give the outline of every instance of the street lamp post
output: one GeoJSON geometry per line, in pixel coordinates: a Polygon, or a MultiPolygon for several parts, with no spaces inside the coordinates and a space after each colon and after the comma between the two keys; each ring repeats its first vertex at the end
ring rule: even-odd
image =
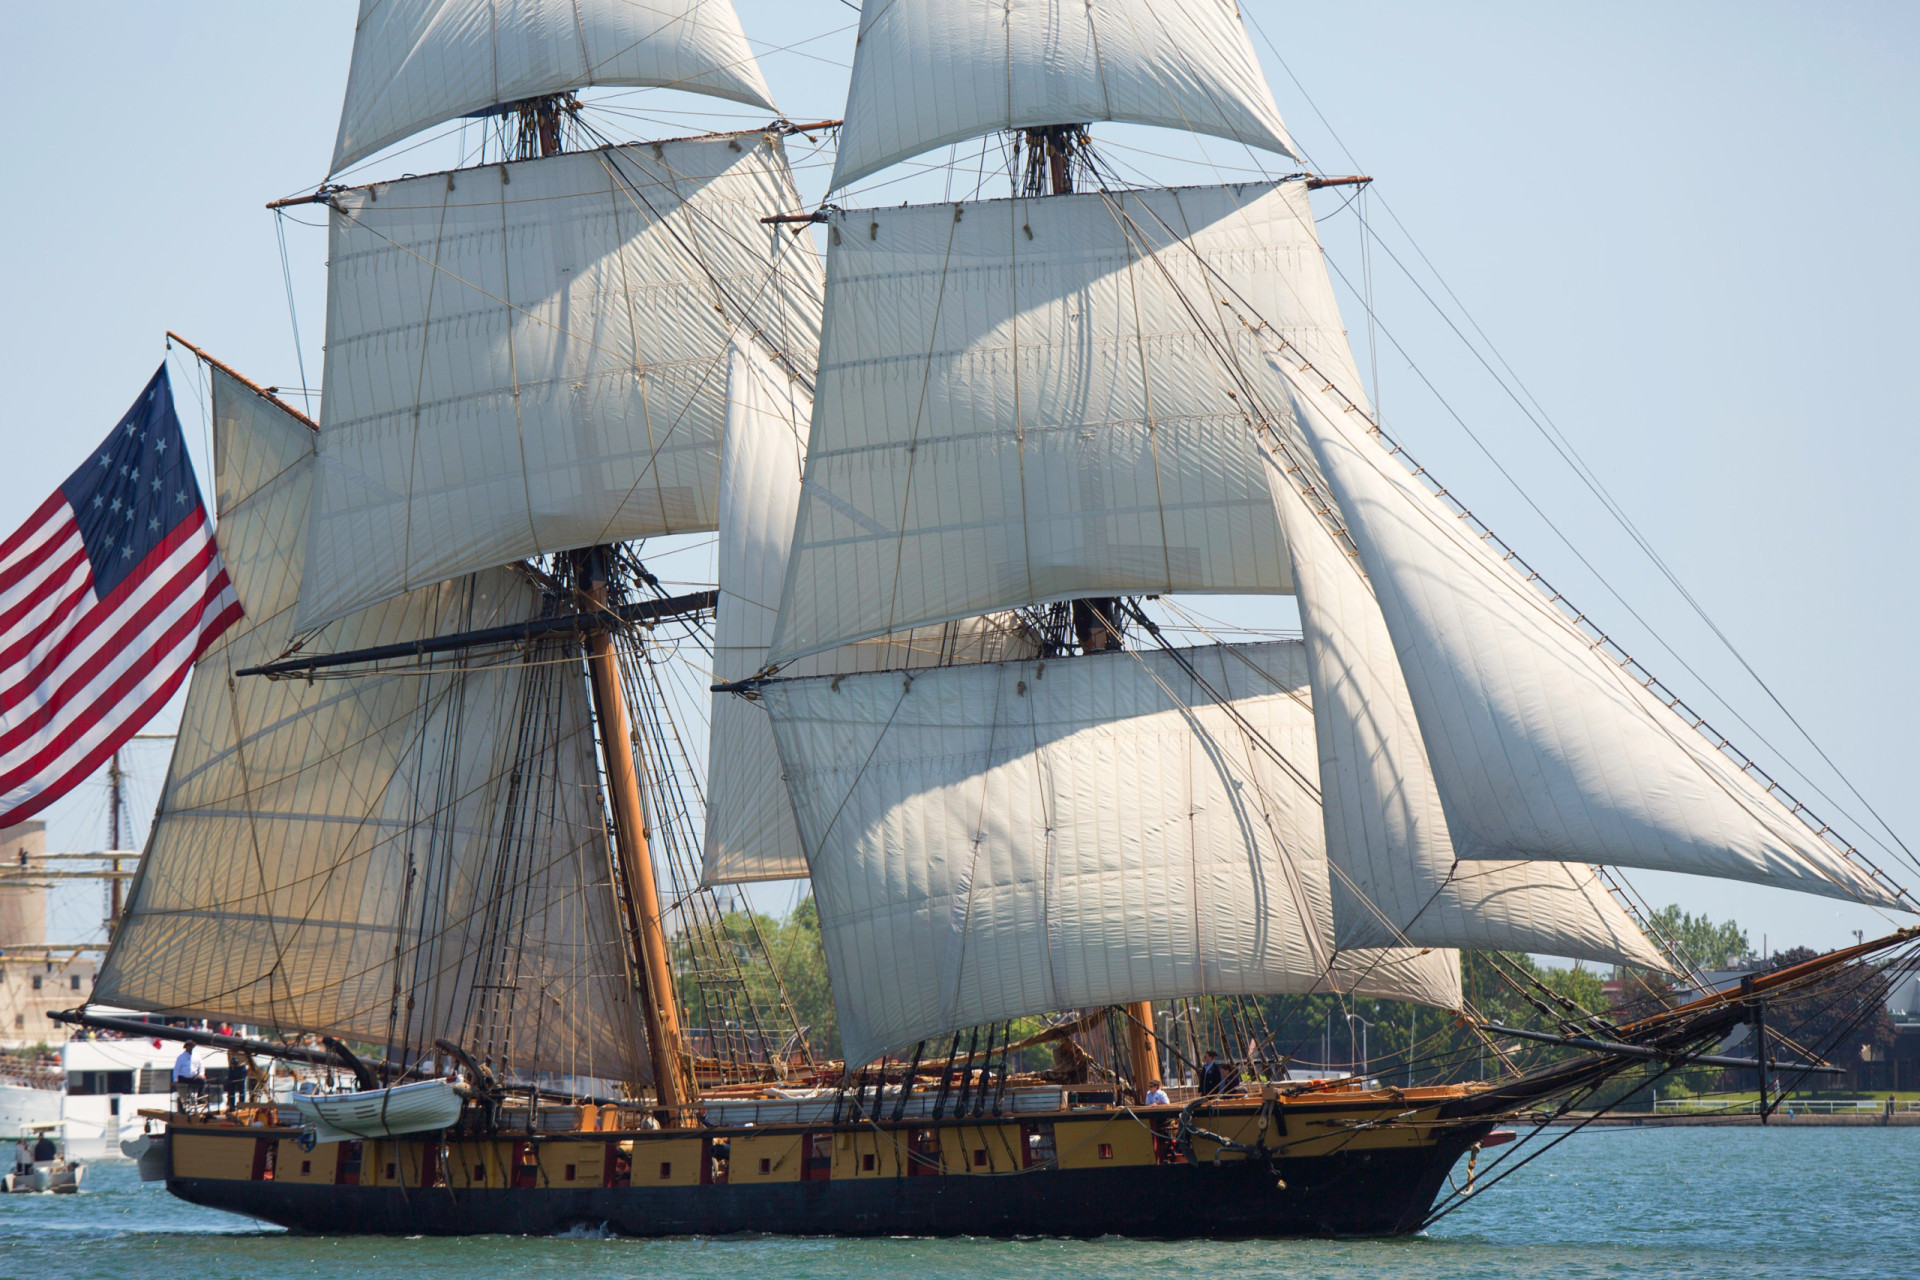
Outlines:
{"type": "Polygon", "coordinates": [[[1354,1023],[1359,1023],[1361,1028],[1360,1034],[1361,1054],[1359,1075],[1363,1082],[1367,1073],[1366,1068],[1368,1060],[1367,1047],[1367,1032],[1371,1025],[1370,1021],[1356,1014],[1350,1013],[1345,1015],[1349,1023],[1350,1037],[1350,1056],[1352,1051],[1351,1043],[1354,1023]]]}

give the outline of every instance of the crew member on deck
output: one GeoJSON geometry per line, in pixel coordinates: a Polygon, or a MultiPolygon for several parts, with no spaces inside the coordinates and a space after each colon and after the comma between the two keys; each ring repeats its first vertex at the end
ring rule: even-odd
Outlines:
{"type": "Polygon", "coordinates": [[[40,1163],[53,1161],[58,1158],[58,1148],[47,1132],[43,1130],[33,1147],[32,1156],[34,1163],[40,1163]]]}
{"type": "Polygon", "coordinates": [[[1204,1053],[1204,1063],[1198,1081],[1200,1092],[1203,1096],[1227,1092],[1227,1072],[1220,1062],[1215,1051],[1209,1050],[1204,1053]]]}
{"type": "Polygon", "coordinates": [[[177,1057],[173,1066],[172,1077],[175,1089],[183,1107],[190,1101],[197,1100],[204,1096],[205,1082],[205,1067],[196,1045],[187,1044],[177,1057]]]}
{"type": "Polygon", "coordinates": [[[1154,1081],[1143,1099],[1143,1105],[1170,1105],[1170,1099],[1160,1082],[1154,1081]]]}

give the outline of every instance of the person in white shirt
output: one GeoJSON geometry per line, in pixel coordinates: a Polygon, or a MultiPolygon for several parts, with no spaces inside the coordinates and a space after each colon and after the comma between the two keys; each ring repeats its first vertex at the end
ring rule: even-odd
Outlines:
{"type": "Polygon", "coordinates": [[[174,1088],[184,1104],[203,1095],[205,1084],[205,1066],[197,1046],[188,1044],[176,1058],[172,1071],[174,1088]]]}
{"type": "Polygon", "coordinates": [[[1154,1081],[1143,1099],[1144,1105],[1170,1105],[1170,1099],[1159,1081],[1154,1081]]]}

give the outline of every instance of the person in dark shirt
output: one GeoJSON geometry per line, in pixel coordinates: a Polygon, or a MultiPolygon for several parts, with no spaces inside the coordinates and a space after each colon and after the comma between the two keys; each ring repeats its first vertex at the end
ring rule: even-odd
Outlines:
{"type": "Polygon", "coordinates": [[[33,1158],[36,1163],[52,1161],[58,1158],[58,1151],[56,1143],[43,1131],[35,1144],[33,1150],[33,1158]]]}
{"type": "Polygon", "coordinates": [[[1199,1077],[1199,1090],[1202,1095],[1211,1095],[1225,1092],[1227,1085],[1227,1073],[1219,1061],[1217,1053],[1210,1050],[1204,1054],[1204,1062],[1199,1077]]]}

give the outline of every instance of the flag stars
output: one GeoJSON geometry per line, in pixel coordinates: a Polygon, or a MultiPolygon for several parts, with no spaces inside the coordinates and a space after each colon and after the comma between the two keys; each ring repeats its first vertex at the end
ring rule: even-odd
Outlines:
{"type": "Polygon", "coordinates": [[[167,438],[163,437],[157,441],[155,447],[158,452],[164,454],[168,446],[167,438]]]}
{"type": "Polygon", "coordinates": [[[92,505],[96,510],[104,508],[104,499],[97,492],[92,499],[92,505]]]}
{"type": "Polygon", "coordinates": [[[162,488],[161,480],[157,476],[152,478],[151,483],[152,491],[159,492],[162,488]]]}
{"type": "Polygon", "coordinates": [[[175,491],[175,502],[179,505],[185,506],[187,502],[187,497],[184,489],[175,491]]]}
{"type": "Polygon", "coordinates": [[[158,531],[160,528],[160,523],[157,517],[149,517],[148,522],[149,531],[158,531]]]}
{"type": "Polygon", "coordinates": [[[131,542],[122,546],[121,555],[123,559],[130,559],[132,552],[131,542]]]}
{"type": "Polygon", "coordinates": [[[119,497],[115,496],[110,504],[110,508],[114,513],[118,513],[122,508],[122,503],[119,497]]]}

